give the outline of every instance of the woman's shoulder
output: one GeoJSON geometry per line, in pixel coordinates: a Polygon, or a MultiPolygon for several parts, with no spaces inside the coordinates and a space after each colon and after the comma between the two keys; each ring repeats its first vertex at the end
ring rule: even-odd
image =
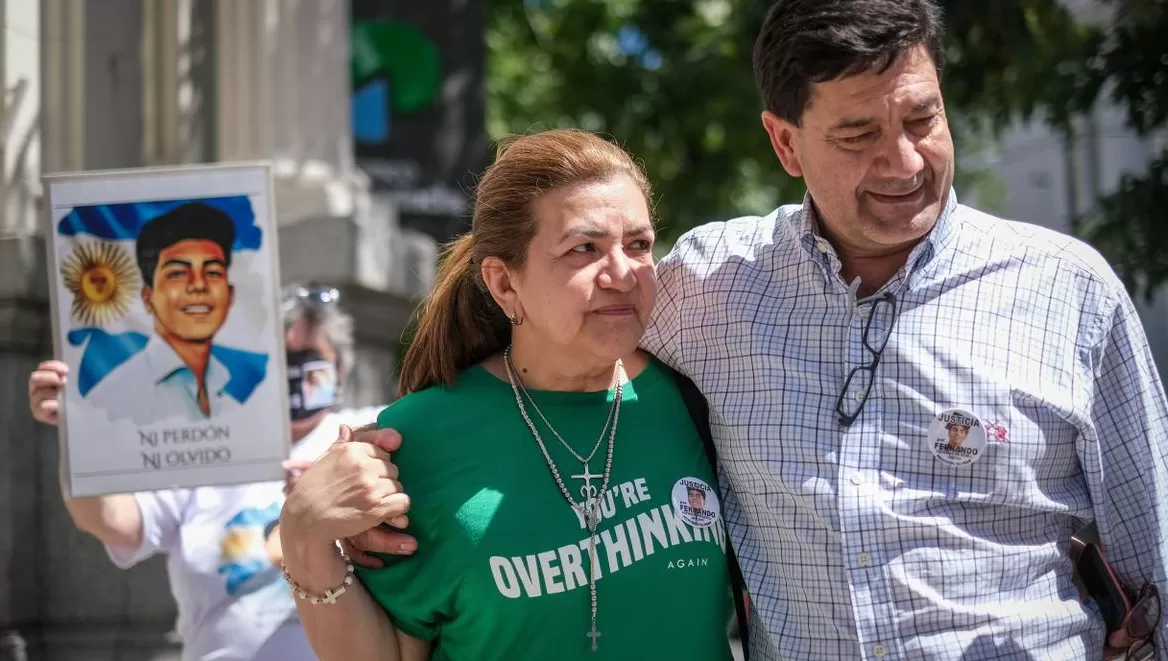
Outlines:
{"type": "Polygon", "coordinates": [[[444,438],[465,428],[481,425],[485,416],[497,405],[499,394],[498,384],[490,383],[495,378],[477,365],[460,372],[455,383],[435,385],[403,396],[382,409],[377,416],[377,427],[382,428],[393,428],[402,433],[403,437],[407,435],[444,438]]]}

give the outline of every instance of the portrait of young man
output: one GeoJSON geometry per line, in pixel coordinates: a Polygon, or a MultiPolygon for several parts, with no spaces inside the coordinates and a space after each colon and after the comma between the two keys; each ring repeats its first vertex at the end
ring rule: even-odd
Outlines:
{"type": "Polygon", "coordinates": [[[177,415],[192,423],[212,418],[245,402],[262,378],[262,368],[258,369],[254,354],[218,345],[213,341],[226,322],[234,301],[234,287],[229,276],[236,233],[234,222],[226,213],[207,204],[191,201],[145,222],[136,238],[135,255],[142,280],[141,301],[153,324],[145,348],[106,375],[93,389],[88,398],[106,409],[114,419],[129,417],[141,422],[177,415]]]}

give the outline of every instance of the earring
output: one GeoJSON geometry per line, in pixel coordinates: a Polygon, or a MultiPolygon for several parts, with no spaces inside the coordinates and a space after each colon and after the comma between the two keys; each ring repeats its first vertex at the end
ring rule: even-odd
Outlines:
{"type": "Polygon", "coordinates": [[[523,323],[523,319],[518,316],[518,314],[513,312],[509,318],[510,323],[514,326],[519,326],[523,323]]]}

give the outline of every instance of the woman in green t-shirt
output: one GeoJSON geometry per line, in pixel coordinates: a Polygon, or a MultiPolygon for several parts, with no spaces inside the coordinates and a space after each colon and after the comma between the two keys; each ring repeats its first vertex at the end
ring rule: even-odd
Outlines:
{"type": "Polygon", "coordinates": [[[303,626],[321,661],[445,659],[675,659],[729,660],[726,538],[718,491],[703,445],[668,369],[637,348],[656,298],[649,185],[642,171],[622,149],[585,131],[556,130],[518,138],[504,147],[477,187],[472,230],[449,247],[400,373],[400,399],[378,418],[410,440],[389,463],[386,453],[367,444],[339,444],[304,473],[288,498],[281,525],[286,575],[298,595],[303,626]],[[379,525],[405,491],[410,496],[410,532],[419,542],[414,555],[385,557],[382,569],[355,569],[332,543],[379,525]]]}

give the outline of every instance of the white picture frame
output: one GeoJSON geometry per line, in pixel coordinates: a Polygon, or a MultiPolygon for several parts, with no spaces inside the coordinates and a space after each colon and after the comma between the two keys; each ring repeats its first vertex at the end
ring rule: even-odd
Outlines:
{"type": "Polygon", "coordinates": [[[230,163],[53,174],[45,175],[45,231],[54,355],[69,366],[66,386],[61,390],[58,425],[72,497],[281,480],[291,440],[272,174],[268,163],[230,163]]]}

